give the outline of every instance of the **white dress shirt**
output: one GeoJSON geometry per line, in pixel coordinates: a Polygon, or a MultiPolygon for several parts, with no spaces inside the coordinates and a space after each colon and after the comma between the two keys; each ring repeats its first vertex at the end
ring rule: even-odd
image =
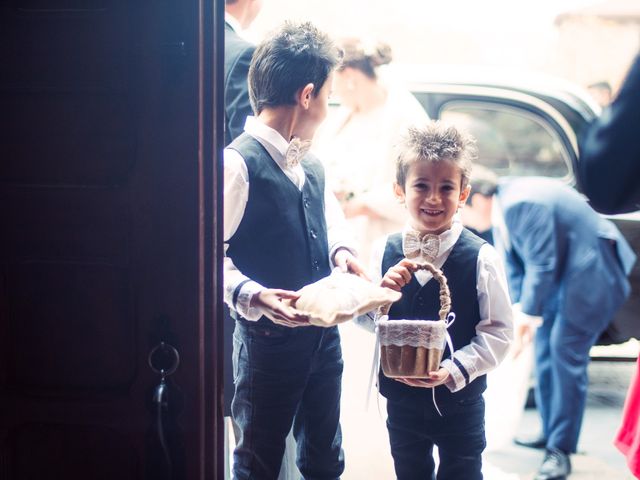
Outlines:
{"type": "MultiPolygon", "coordinates": [[[[467,346],[455,346],[454,356],[465,368],[469,376],[469,382],[495,368],[506,357],[513,335],[513,313],[503,264],[496,250],[489,244],[483,244],[478,253],[476,286],[478,294],[480,321],[476,326],[476,335],[467,346]]],[[[432,264],[438,268],[442,268],[463,230],[462,224],[456,220],[450,229],[440,234],[440,246],[439,251],[432,264]]],[[[448,370],[450,374],[445,384],[453,393],[461,389],[466,385],[465,377],[451,359],[444,359],[441,366],[448,370]]],[[[372,280],[379,283],[386,272],[381,272],[382,261],[387,237],[373,248],[371,273],[372,280]]],[[[425,270],[415,272],[416,279],[422,287],[433,278],[431,273],[425,270]]],[[[418,262],[419,258],[413,260],[418,262]]]]}
{"type": "MultiPolygon", "coordinates": [[[[248,199],[250,186],[247,167],[243,157],[235,150],[226,148],[224,152],[224,240],[225,244],[224,273],[224,297],[227,304],[233,309],[232,298],[237,286],[242,282],[249,279],[233,264],[232,258],[226,256],[229,240],[236,232],[243,218],[248,199]]],[[[261,143],[292,183],[302,190],[305,182],[305,173],[303,167],[299,164],[294,167],[287,167],[284,158],[289,143],[275,130],[269,127],[251,115],[246,121],[245,131],[261,143]]],[[[355,253],[344,215],[335,196],[327,186],[325,181],[324,201],[330,263],[337,248],[346,248],[355,253]]],[[[257,309],[250,306],[253,295],[266,288],[279,288],[275,285],[263,286],[253,280],[243,284],[239,292],[235,308],[240,315],[249,320],[258,320],[263,314],[257,309]]]]}

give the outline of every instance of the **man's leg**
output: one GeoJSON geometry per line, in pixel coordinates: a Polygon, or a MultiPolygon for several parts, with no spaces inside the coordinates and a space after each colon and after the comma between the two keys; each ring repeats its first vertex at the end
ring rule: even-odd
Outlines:
{"type": "Polygon", "coordinates": [[[543,323],[538,329],[535,336],[535,375],[536,379],[535,394],[536,406],[541,417],[542,433],[545,439],[549,439],[549,419],[551,407],[553,391],[552,371],[553,361],[551,354],[551,334],[554,323],[554,316],[545,317],[543,323]]]}
{"type": "Polygon", "coordinates": [[[560,316],[556,321],[551,335],[550,344],[552,366],[551,371],[552,391],[551,406],[549,412],[547,446],[551,448],[557,448],[566,453],[575,453],[582,422],[585,406],[588,382],[587,371],[590,358],[589,353],[591,348],[598,338],[598,334],[585,331],[571,324],[560,316]]]}

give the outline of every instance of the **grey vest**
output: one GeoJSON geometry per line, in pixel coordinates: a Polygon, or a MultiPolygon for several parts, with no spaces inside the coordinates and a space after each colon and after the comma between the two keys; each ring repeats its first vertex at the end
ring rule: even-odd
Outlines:
{"type": "Polygon", "coordinates": [[[245,132],[228,147],[239,152],[247,165],[249,180],[249,195],[243,218],[236,232],[229,240],[227,253],[239,270],[265,287],[295,290],[316,281],[330,273],[324,199],[325,184],[323,167],[316,158],[308,154],[301,162],[306,178],[302,191],[297,188],[257,140],[245,132]]]}

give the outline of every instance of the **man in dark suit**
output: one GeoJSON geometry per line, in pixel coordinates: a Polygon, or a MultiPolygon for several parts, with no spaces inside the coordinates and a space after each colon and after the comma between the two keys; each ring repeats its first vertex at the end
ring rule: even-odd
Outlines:
{"type": "Polygon", "coordinates": [[[516,341],[535,336],[536,374],[537,379],[536,398],[542,421],[542,436],[519,444],[547,450],[535,480],[565,479],[571,470],[569,455],[575,453],[585,407],[589,351],[631,291],[627,276],[635,260],[635,256],[617,228],[609,221],[598,215],[574,189],[555,179],[528,177],[497,180],[491,173],[477,166],[471,181],[472,191],[469,202],[463,211],[463,222],[480,230],[491,226],[496,247],[504,256],[512,301],[520,308],[516,325],[516,341]]]}
{"type": "Polygon", "coordinates": [[[241,30],[248,28],[260,11],[262,4],[262,0],[226,0],[225,5],[225,80],[224,84],[225,106],[225,146],[243,132],[245,120],[248,115],[253,114],[249,99],[247,77],[250,63],[255,47],[240,35],[241,30]]]}
{"type": "Polygon", "coordinates": [[[581,157],[575,167],[581,187],[595,209],[604,213],[623,213],[640,210],[640,139],[638,128],[640,117],[640,54],[634,62],[622,88],[611,106],[603,111],[602,117],[596,120],[587,133],[581,145],[581,157]]]}

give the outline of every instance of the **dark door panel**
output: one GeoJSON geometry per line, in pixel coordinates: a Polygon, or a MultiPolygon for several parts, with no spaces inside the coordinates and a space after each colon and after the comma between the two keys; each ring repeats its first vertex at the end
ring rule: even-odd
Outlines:
{"type": "Polygon", "coordinates": [[[0,479],[150,479],[213,478],[221,469],[221,458],[217,457],[221,391],[218,386],[215,313],[217,309],[215,218],[216,192],[214,156],[216,140],[214,108],[217,70],[212,64],[222,46],[213,44],[213,20],[222,25],[222,5],[196,0],[173,2],[106,0],[0,1],[0,211],[0,479]],[[165,378],[164,393],[159,395],[162,372],[175,367],[165,378]],[[148,356],[154,348],[157,354],[151,369],[148,356]]]}

